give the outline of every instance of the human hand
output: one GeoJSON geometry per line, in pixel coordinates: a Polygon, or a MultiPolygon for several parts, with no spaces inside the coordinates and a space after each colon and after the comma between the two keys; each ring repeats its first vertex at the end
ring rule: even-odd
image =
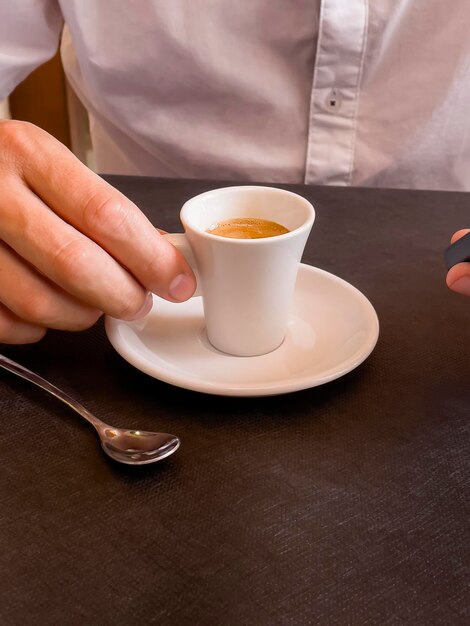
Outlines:
{"type": "MultiPolygon", "coordinates": [[[[462,262],[455,265],[447,272],[446,282],[449,288],[464,295],[470,296],[470,262],[462,262]]],[[[455,232],[451,239],[451,244],[455,242],[465,235],[470,232],[470,229],[463,229],[455,232]]]]}
{"type": "Polygon", "coordinates": [[[157,230],[130,200],[82,164],[67,148],[44,131],[29,123],[5,120],[0,122],[0,341],[6,343],[30,343],[40,340],[48,328],[74,330],[81,330],[93,325],[102,313],[126,320],[136,319],[146,314],[151,308],[151,291],[170,301],[183,301],[191,296],[195,288],[194,275],[184,258],[157,230]]]}

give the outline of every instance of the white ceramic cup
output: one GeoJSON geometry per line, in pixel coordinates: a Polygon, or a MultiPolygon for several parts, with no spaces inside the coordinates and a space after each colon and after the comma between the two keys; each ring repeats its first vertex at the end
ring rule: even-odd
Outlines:
{"type": "Polygon", "coordinates": [[[267,353],[279,347],[286,333],[289,311],[301,257],[315,217],[314,208],[306,199],[296,194],[282,189],[260,186],[235,186],[208,191],[190,199],[182,207],[180,217],[185,233],[165,235],[184,255],[195,272],[198,282],[197,295],[202,294],[207,335],[210,342],[219,351],[237,356],[253,356],[267,353]],[[290,232],[272,237],[256,239],[240,239],[223,237],[206,231],[227,218],[254,217],[276,222],[286,227],[290,232]]]}

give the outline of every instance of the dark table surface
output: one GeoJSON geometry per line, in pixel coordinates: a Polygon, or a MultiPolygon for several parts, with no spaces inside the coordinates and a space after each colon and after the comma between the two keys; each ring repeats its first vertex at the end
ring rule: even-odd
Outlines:
{"type": "MultiPolygon", "coordinates": [[[[470,225],[470,194],[348,188],[288,186],[314,202],[317,218],[303,261],[335,273],[359,288],[375,306],[381,325],[380,339],[372,355],[352,373],[324,386],[282,396],[262,398],[230,398],[200,394],[167,385],[134,369],[111,348],[101,323],[82,333],[50,332],[40,344],[29,346],[3,346],[2,351],[66,390],[102,418],[116,425],[174,432],[182,438],[181,450],[162,464],[133,468],[116,464],[101,453],[94,431],[64,406],[35,387],[5,372],[0,371],[1,434],[0,441],[0,624],[78,624],[377,625],[381,624],[448,625],[470,624],[469,575],[470,300],[446,290],[443,252],[452,231],[470,225]]],[[[189,196],[222,185],[218,182],[109,177],[111,182],[131,197],[159,227],[179,231],[178,209],[189,196]]]]}

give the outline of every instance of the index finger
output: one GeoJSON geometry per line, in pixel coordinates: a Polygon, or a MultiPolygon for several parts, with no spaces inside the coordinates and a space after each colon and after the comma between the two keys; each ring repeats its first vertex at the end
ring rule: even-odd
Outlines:
{"type": "Polygon", "coordinates": [[[109,252],[119,263],[129,270],[144,287],[168,300],[181,301],[191,296],[195,288],[194,274],[184,258],[157,230],[132,201],[81,163],[66,147],[38,127],[28,138],[37,144],[23,169],[26,181],[43,201],[59,216],[109,252]],[[55,155],[54,159],[43,158],[49,148],[55,155]]]}
{"type": "Polygon", "coordinates": [[[469,232],[470,232],[470,229],[462,229],[458,231],[457,231],[452,235],[451,240],[451,244],[454,243],[469,232]]]}

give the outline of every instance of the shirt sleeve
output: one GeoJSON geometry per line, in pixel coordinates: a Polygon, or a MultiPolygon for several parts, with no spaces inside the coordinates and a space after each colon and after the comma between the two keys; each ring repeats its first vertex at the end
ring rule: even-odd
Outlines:
{"type": "Polygon", "coordinates": [[[57,0],[0,0],[0,100],[6,98],[17,85],[38,66],[52,57],[57,50],[63,23],[62,14],[57,0]]]}

